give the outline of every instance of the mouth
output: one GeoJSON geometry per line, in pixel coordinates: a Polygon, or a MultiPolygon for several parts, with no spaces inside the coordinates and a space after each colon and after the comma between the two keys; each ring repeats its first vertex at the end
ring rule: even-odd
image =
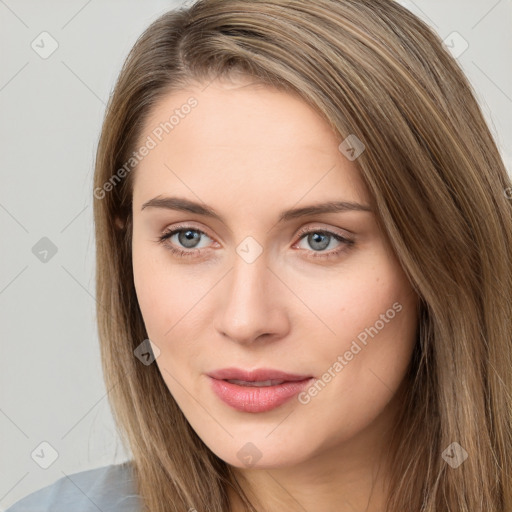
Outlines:
{"type": "Polygon", "coordinates": [[[219,399],[231,407],[239,411],[255,413],[269,411],[282,405],[313,382],[313,376],[293,374],[277,370],[265,369],[250,371],[233,368],[229,368],[209,373],[212,389],[219,399]]]}
{"type": "Polygon", "coordinates": [[[281,380],[275,380],[257,381],[253,382],[234,379],[224,379],[225,381],[230,383],[235,384],[242,386],[255,387],[266,387],[273,386],[281,384],[287,381],[281,380]]]}
{"type": "Polygon", "coordinates": [[[300,381],[312,377],[311,375],[301,374],[295,374],[275,369],[263,368],[252,370],[248,370],[231,367],[213,371],[207,374],[211,377],[220,380],[230,380],[251,383],[264,383],[264,385],[273,385],[268,383],[269,381],[290,382],[300,381]]]}

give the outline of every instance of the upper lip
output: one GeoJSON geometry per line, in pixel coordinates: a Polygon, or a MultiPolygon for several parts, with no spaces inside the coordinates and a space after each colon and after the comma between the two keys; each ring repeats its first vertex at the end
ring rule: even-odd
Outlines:
{"type": "Polygon", "coordinates": [[[247,370],[231,367],[213,371],[208,373],[210,377],[221,380],[239,380],[249,382],[257,382],[270,380],[299,381],[313,377],[310,375],[304,375],[294,374],[273,369],[263,368],[252,370],[247,370]]]}

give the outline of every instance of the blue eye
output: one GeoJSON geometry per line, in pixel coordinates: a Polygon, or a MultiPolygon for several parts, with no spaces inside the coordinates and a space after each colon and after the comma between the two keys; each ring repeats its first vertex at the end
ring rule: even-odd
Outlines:
{"type": "MultiPolygon", "coordinates": [[[[209,247],[197,247],[197,242],[204,237],[211,239],[206,233],[191,226],[177,226],[161,235],[156,241],[162,244],[175,255],[182,257],[197,257],[203,253],[209,247]],[[175,244],[169,241],[176,235],[178,236],[175,244]],[[176,242],[182,246],[183,248],[177,247],[176,242]]],[[[339,255],[354,245],[354,241],[338,234],[330,231],[318,229],[301,230],[299,242],[306,238],[312,250],[307,252],[312,253],[305,257],[320,258],[331,258],[339,255]],[[340,247],[330,251],[324,251],[334,240],[340,243],[340,247]]]]}
{"type": "Polygon", "coordinates": [[[298,234],[301,235],[300,240],[306,239],[310,247],[313,247],[313,249],[308,257],[319,258],[327,258],[336,257],[354,245],[354,241],[331,231],[316,229],[310,229],[308,230],[303,230],[298,234]],[[329,251],[324,251],[330,244],[332,240],[335,240],[341,244],[339,248],[329,251]]]}
{"type": "Polygon", "coordinates": [[[158,242],[164,244],[172,253],[180,256],[191,257],[197,256],[198,252],[202,252],[200,247],[198,250],[194,244],[203,236],[209,237],[202,231],[190,226],[180,226],[166,232],[161,236],[159,237],[158,242]],[[178,243],[183,244],[189,250],[183,250],[168,242],[174,235],[178,235],[178,243]]]}

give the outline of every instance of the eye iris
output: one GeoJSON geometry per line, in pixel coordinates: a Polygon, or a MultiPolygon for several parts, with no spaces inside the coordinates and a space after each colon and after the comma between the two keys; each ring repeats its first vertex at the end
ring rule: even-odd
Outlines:
{"type": "MultiPolygon", "coordinates": [[[[321,251],[328,247],[332,235],[320,231],[316,231],[307,235],[308,244],[316,251],[321,251]]],[[[183,245],[186,248],[193,249],[203,233],[196,230],[190,229],[182,229],[177,232],[179,243],[183,245]]]]}
{"type": "Polygon", "coordinates": [[[197,231],[189,230],[184,230],[179,233],[178,236],[180,244],[181,244],[188,248],[192,248],[194,247],[194,243],[198,240],[200,236],[198,232],[197,231]]]}
{"type": "Polygon", "coordinates": [[[310,243],[312,247],[319,250],[324,249],[329,245],[329,235],[316,232],[309,235],[308,236],[308,243],[310,243]],[[316,245],[316,244],[320,243],[320,246],[316,245]]]}

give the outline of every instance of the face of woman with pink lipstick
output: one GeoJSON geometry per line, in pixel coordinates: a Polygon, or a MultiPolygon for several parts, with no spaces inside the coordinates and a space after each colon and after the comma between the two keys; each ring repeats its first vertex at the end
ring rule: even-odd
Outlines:
{"type": "Polygon", "coordinates": [[[194,430],[215,454],[237,468],[297,468],[331,460],[374,461],[400,405],[393,399],[404,379],[415,342],[418,300],[376,221],[370,198],[355,165],[339,148],[340,141],[320,116],[297,97],[260,85],[216,80],[209,85],[199,84],[165,97],[151,112],[140,140],[145,141],[161,123],[193,97],[198,102],[144,157],[136,170],[133,195],[133,268],[137,296],[149,337],[158,350],[156,362],[166,384],[194,430]]]}

